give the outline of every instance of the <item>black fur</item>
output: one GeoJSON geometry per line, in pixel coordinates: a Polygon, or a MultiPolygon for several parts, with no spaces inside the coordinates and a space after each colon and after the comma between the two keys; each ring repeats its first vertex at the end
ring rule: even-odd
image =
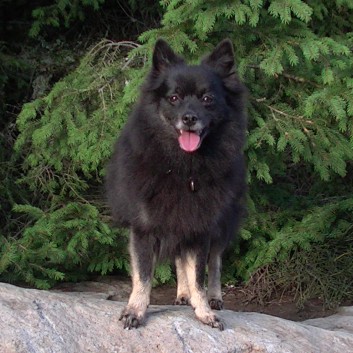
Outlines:
{"type": "Polygon", "coordinates": [[[108,198],[114,221],[118,224],[133,229],[135,247],[141,247],[136,252],[143,280],[150,280],[151,251],[159,256],[177,256],[188,250],[197,252],[201,249],[204,255],[200,263],[198,282],[203,285],[205,266],[210,249],[217,248],[221,254],[236,231],[244,211],[245,179],[245,167],[243,151],[246,123],[244,108],[244,97],[245,89],[235,73],[232,45],[229,40],[222,41],[210,55],[203,59],[199,66],[189,66],[172,51],[166,42],[159,40],[156,44],[153,57],[153,66],[141,90],[140,98],[120,135],[108,168],[106,184],[108,198]],[[201,144],[195,151],[187,152],[181,148],[178,141],[181,130],[196,132],[200,137],[201,144]]]}

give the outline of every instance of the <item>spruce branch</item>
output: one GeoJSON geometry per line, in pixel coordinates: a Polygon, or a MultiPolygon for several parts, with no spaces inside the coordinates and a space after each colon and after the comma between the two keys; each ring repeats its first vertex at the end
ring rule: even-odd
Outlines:
{"type": "Polygon", "coordinates": [[[299,76],[294,75],[286,73],[287,72],[283,72],[277,75],[282,76],[286,78],[291,81],[293,81],[299,83],[308,84],[318,88],[323,87],[317,83],[299,76]]]}
{"type": "MultiPolygon", "coordinates": [[[[275,78],[277,78],[281,76],[289,80],[290,81],[292,81],[303,84],[308,84],[315,87],[319,88],[322,87],[322,86],[315,82],[307,79],[303,77],[287,73],[288,72],[283,71],[282,72],[278,72],[275,74],[274,75],[275,78]]],[[[255,65],[251,64],[247,66],[249,68],[258,70],[262,70],[262,69],[259,65],[255,65]]]]}

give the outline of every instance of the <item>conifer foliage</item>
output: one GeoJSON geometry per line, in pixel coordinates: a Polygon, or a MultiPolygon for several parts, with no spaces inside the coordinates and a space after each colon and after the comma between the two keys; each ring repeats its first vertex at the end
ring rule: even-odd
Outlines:
{"type": "MultiPolygon", "coordinates": [[[[29,187],[36,196],[36,205],[17,205],[13,211],[27,215],[28,222],[21,236],[2,235],[0,245],[0,274],[11,279],[22,279],[43,288],[79,269],[83,273],[89,270],[104,272],[127,266],[124,248],[126,233],[111,230],[102,200],[98,197],[106,161],[111,152],[113,143],[138,93],[138,87],[149,67],[151,50],[157,38],[164,37],[175,51],[196,62],[220,40],[228,36],[234,44],[238,73],[249,89],[249,113],[248,140],[245,152],[248,160],[249,200],[249,217],[242,230],[241,240],[228,255],[225,280],[248,279],[263,268],[288,268],[288,274],[302,270],[314,248],[316,258],[311,265],[321,273],[329,257],[332,269],[341,273],[340,283],[345,283],[344,296],[352,295],[353,284],[346,281],[345,273],[352,273],[353,267],[349,261],[340,261],[352,256],[352,247],[337,246],[352,240],[353,206],[352,178],[353,142],[353,5],[351,1],[253,0],[234,1],[224,0],[162,0],[163,17],[159,27],[146,31],[139,36],[139,43],[102,40],[86,54],[77,68],[52,87],[48,95],[25,104],[17,120],[19,132],[15,149],[22,159],[23,177],[17,182],[29,187]]],[[[324,293],[327,300],[342,300],[333,294],[338,289],[323,285],[324,280],[317,280],[315,290],[310,291],[310,272],[305,279],[292,276],[304,293],[324,293]]],[[[160,280],[165,281],[171,278],[170,266],[162,265],[157,272],[160,280]]],[[[277,275],[278,283],[284,280],[277,275]]]]}

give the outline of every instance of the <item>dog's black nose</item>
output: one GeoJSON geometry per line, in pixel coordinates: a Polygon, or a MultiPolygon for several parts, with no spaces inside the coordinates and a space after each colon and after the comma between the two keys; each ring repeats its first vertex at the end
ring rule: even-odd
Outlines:
{"type": "Polygon", "coordinates": [[[194,113],[190,113],[190,112],[183,115],[182,120],[184,124],[190,127],[194,125],[198,120],[198,118],[196,114],[194,113]]]}

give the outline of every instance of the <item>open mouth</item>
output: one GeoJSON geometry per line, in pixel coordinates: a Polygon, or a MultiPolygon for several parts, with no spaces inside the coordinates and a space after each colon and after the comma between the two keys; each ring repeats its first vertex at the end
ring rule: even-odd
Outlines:
{"type": "Polygon", "coordinates": [[[197,150],[200,146],[203,138],[204,138],[206,131],[206,129],[198,130],[194,131],[188,130],[184,130],[180,129],[182,130],[178,130],[179,134],[178,140],[179,142],[180,148],[187,152],[193,152],[197,150]]]}

